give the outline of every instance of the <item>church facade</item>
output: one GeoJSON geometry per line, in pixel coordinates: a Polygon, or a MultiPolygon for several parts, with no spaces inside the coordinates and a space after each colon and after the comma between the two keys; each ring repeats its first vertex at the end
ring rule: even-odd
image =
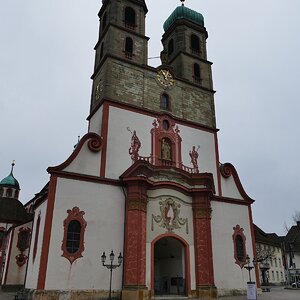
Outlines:
{"type": "MultiPolygon", "coordinates": [[[[67,160],[58,166],[48,168],[50,182],[26,206],[28,216],[22,222],[0,223],[0,230],[6,238],[2,286],[24,285],[28,299],[58,299],[63,295],[75,299],[92,299],[107,298],[109,287],[109,271],[101,264],[101,256],[104,251],[108,257],[112,250],[117,255],[122,254],[123,260],[122,265],[113,271],[112,296],[127,300],[148,299],[164,295],[179,295],[196,298],[221,296],[245,293],[249,274],[244,268],[246,257],[255,258],[255,246],[251,207],[253,201],[245,192],[233,165],[219,162],[218,142],[214,103],[214,94],[211,67],[212,63],[207,59],[206,42],[208,36],[202,15],[182,5],[177,7],[164,24],[164,33],[162,40],[161,65],[155,69],[147,64],[147,48],[148,38],[145,34],[145,22],[147,7],[144,0],[103,0],[99,14],[100,22],[99,39],[95,47],[96,53],[90,109],[88,133],[80,140],[74,151],[67,160]],[[31,239],[22,249],[18,248],[18,233],[26,230],[31,239]],[[17,255],[22,255],[22,265],[18,264],[17,255]]],[[[258,278],[257,270],[252,270],[252,278],[258,278]]]]}

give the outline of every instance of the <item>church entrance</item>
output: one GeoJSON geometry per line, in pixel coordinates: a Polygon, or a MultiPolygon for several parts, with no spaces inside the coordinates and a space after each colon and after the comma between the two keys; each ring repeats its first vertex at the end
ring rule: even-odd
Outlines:
{"type": "Polygon", "coordinates": [[[167,236],[169,237],[164,237],[157,241],[154,246],[154,291],[155,295],[186,295],[186,280],[185,275],[186,271],[185,260],[185,247],[180,241],[173,237],[167,236]]]}

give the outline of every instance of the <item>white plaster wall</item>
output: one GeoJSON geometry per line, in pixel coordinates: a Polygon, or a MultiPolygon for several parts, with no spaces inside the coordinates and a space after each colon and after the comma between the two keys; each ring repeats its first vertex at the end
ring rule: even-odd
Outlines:
{"type": "MultiPolygon", "coordinates": [[[[131,131],[136,130],[137,135],[141,142],[141,147],[139,153],[142,156],[150,156],[151,152],[151,130],[153,127],[152,123],[155,118],[134,112],[128,111],[110,106],[109,117],[108,144],[107,149],[107,154],[106,177],[111,178],[118,178],[133,163],[128,152],[131,141],[131,134],[127,129],[128,126],[131,130],[131,131]]],[[[200,146],[198,163],[200,172],[207,172],[213,174],[215,181],[215,185],[217,188],[217,178],[215,144],[214,135],[215,134],[182,125],[178,125],[180,131],[180,135],[182,139],[182,161],[187,166],[192,167],[191,161],[189,153],[193,146],[200,146]]]]}
{"type": "Polygon", "coordinates": [[[200,148],[198,151],[199,156],[198,159],[198,167],[200,173],[212,173],[214,178],[214,183],[216,191],[216,194],[219,194],[217,189],[218,183],[216,159],[215,143],[214,134],[209,132],[181,125],[179,127],[180,131],[180,135],[182,139],[182,161],[185,166],[193,167],[189,153],[195,145],[196,149],[200,146],[200,148]]]}
{"type": "Polygon", "coordinates": [[[47,205],[47,201],[45,201],[36,209],[35,214],[32,235],[31,247],[30,252],[28,264],[28,269],[26,278],[25,287],[28,289],[35,289],[37,288],[37,284],[39,272],[41,253],[43,239],[44,233],[45,220],[47,205]],[[35,259],[33,262],[33,249],[34,249],[36,229],[38,215],[40,214],[40,225],[38,239],[37,250],[35,259]]]}
{"type": "MultiPolygon", "coordinates": [[[[28,259],[26,262],[23,266],[19,267],[16,262],[16,256],[20,254],[21,254],[20,250],[17,247],[19,229],[23,227],[32,229],[32,222],[30,222],[17,227],[15,227],[12,242],[11,252],[9,256],[10,256],[10,261],[9,261],[7,277],[6,285],[23,285],[25,281],[26,268],[28,261],[28,259]]],[[[23,252],[24,255],[28,256],[29,248],[23,252]]]]}
{"type": "Polygon", "coordinates": [[[186,241],[189,245],[190,258],[191,282],[191,289],[196,289],[195,276],[195,267],[194,244],[193,219],[192,205],[192,201],[191,197],[189,197],[177,191],[172,190],[168,189],[158,189],[156,190],[149,190],[148,193],[147,219],[146,254],[146,284],[149,288],[151,285],[151,244],[154,239],[163,234],[168,233],[167,229],[159,226],[160,225],[153,220],[153,231],[152,228],[152,215],[156,216],[161,215],[160,206],[159,202],[171,198],[175,200],[175,202],[180,204],[180,218],[188,218],[188,234],[186,231],[186,225],[179,225],[182,227],[178,229],[174,229],[173,233],[177,235],[186,241]]]}
{"type": "Polygon", "coordinates": [[[103,115],[103,107],[102,105],[92,117],[89,124],[89,132],[93,132],[101,136],[102,121],[103,115]]]}
{"type": "MultiPolygon", "coordinates": [[[[112,249],[118,257],[119,252],[123,252],[124,226],[124,208],[125,198],[121,187],[112,186],[108,185],[64,179],[59,178],[57,184],[56,194],[50,244],[50,248],[45,289],[92,289],[109,290],[109,271],[101,265],[101,255],[105,250],[107,257],[112,249]],[[84,248],[83,257],[76,260],[72,264],[64,257],[62,257],[63,223],[68,216],[67,210],[76,206],[85,213],[84,218],[87,223],[84,238],[84,248]]],[[[112,287],[113,290],[120,290],[122,281],[122,266],[114,271],[112,287]]]]}
{"type": "Polygon", "coordinates": [[[144,115],[113,107],[110,107],[109,112],[108,138],[107,149],[106,177],[111,178],[118,179],[120,175],[132,165],[132,161],[129,153],[129,149],[131,145],[131,140],[132,134],[127,129],[128,126],[133,133],[134,129],[141,143],[141,147],[139,153],[142,156],[150,156],[151,152],[151,131],[154,118],[144,115]]]}
{"type": "Polygon", "coordinates": [[[227,177],[229,178],[223,178],[225,177],[221,176],[221,180],[222,196],[237,199],[243,199],[235,183],[233,176],[227,177]]]}
{"type": "MultiPolygon", "coordinates": [[[[232,204],[221,202],[212,201],[212,238],[213,254],[214,274],[216,286],[221,294],[224,293],[229,289],[246,289],[246,283],[248,280],[248,271],[240,268],[235,262],[234,253],[234,246],[232,236],[234,232],[233,228],[238,224],[242,228],[244,229],[244,234],[246,237],[246,251],[252,262],[253,254],[251,231],[249,217],[248,206],[232,204]]],[[[251,273],[252,280],[256,280],[254,270],[252,270],[251,273]]]]}
{"type": "Polygon", "coordinates": [[[88,145],[89,140],[87,140],[76,157],[71,163],[71,164],[64,169],[64,171],[77,173],[80,174],[84,174],[94,176],[99,176],[100,174],[101,160],[101,151],[97,152],[92,152],[94,151],[89,150],[88,145]]]}
{"type": "MultiPolygon", "coordinates": [[[[6,242],[6,253],[5,262],[3,270],[3,274],[1,280],[1,284],[4,284],[4,282],[6,271],[8,267],[8,263],[9,255],[10,244],[12,243],[12,231],[11,231],[7,234],[9,235],[5,238],[7,239],[6,242]]],[[[6,223],[1,223],[2,225],[0,226],[5,227],[6,223]]]]}

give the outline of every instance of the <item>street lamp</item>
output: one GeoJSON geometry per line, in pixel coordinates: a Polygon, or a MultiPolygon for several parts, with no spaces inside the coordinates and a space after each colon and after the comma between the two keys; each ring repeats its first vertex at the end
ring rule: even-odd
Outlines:
{"type": "Polygon", "coordinates": [[[112,270],[115,269],[120,266],[123,260],[123,258],[121,254],[121,251],[118,257],[118,264],[113,264],[114,259],[115,257],[115,255],[112,249],[111,252],[109,256],[110,262],[109,264],[105,264],[106,258],[105,252],[104,251],[101,257],[101,261],[103,266],[110,270],[110,283],[109,296],[109,300],[111,300],[111,293],[112,275],[112,270]]]}
{"type": "Polygon", "coordinates": [[[252,264],[253,262],[253,266],[250,266],[250,258],[248,254],[246,256],[246,263],[247,265],[243,267],[248,270],[249,274],[249,282],[251,282],[251,271],[254,267],[255,269],[256,263],[256,262],[254,258],[253,259],[252,264]]]}

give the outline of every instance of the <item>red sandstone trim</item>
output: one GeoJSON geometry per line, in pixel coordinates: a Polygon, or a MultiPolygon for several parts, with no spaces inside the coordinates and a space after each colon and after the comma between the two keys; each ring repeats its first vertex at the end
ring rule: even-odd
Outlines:
{"type": "Polygon", "coordinates": [[[89,140],[88,145],[89,149],[93,152],[97,152],[100,151],[102,144],[102,140],[100,136],[95,133],[86,133],[88,134],[84,135],[77,146],[74,151],[65,162],[57,166],[51,167],[50,167],[46,170],[51,174],[55,171],[60,171],[64,169],[70,165],[74,160],[80,152],[84,144],[89,140]]]}
{"type": "Polygon", "coordinates": [[[246,262],[246,254],[247,256],[246,249],[246,237],[244,234],[244,229],[239,226],[241,225],[235,225],[237,226],[233,227],[234,232],[232,236],[234,247],[234,253],[235,263],[241,267],[242,269],[246,262]],[[239,236],[242,238],[243,248],[243,261],[240,261],[237,256],[236,240],[237,236],[239,236]]]}
{"type": "Polygon", "coordinates": [[[214,133],[215,144],[215,148],[216,162],[216,168],[218,184],[218,195],[221,196],[223,196],[222,195],[221,178],[219,162],[219,154],[218,139],[217,132],[214,133]]]}
{"type": "MultiPolygon", "coordinates": [[[[201,130],[212,133],[220,131],[219,130],[219,129],[197,124],[191,121],[184,120],[174,116],[169,112],[165,111],[159,112],[155,112],[148,109],[138,107],[131,105],[127,103],[119,102],[115,100],[106,98],[106,99],[101,100],[99,104],[96,106],[86,120],[90,120],[91,118],[97,111],[101,105],[107,104],[110,106],[115,107],[140,114],[149,116],[153,118],[157,118],[159,116],[167,115],[176,122],[176,124],[193,128],[201,130]]],[[[101,133],[102,137],[104,136],[101,133]]]]}
{"type": "Polygon", "coordinates": [[[108,130],[109,114],[109,107],[108,103],[103,103],[103,115],[102,120],[101,135],[103,139],[103,147],[101,155],[101,160],[100,177],[105,177],[106,165],[107,147],[108,130]]]}
{"type": "Polygon", "coordinates": [[[11,257],[12,248],[14,233],[15,229],[13,228],[12,230],[10,242],[8,255],[7,264],[6,268],[5,273],[3,284],[4,285],[6,285],[8,272],[9,270],[10,261],[11,257]]]}
{"type": "MultiPolygon", "coordinates": [[[[253,223],[252,212],[251,205],[249,205],[248,208],[249,216],[250,228],[251,232],[252,248],[253,252],[254,260],[257,261],[256,249],[255,240],[254,227],[253,223]]],[[[257,263],[255,267],[255,271],[257,287],[260,288],[259,270],[259,267],[257,263]]]]}
{"type": "Polygon", "coordinates": [[[82,257],[82,253],[84,250],[84,241],[85,229],[87,225],[86,221],[84,220],[83,215],[86,213],[83,211],[79,211],[81,210],[77,207],[73,207],[72,210],[67,210],[68,216],[64,221],[63,225],[64,229],[64,235],[61,248],[63,252],[62,256],[69,260],[71,264],[77,259],[81,257],[82,257]],[[80,235],[80,239],[79,246],[78,250],[74,253],[70,253],[67,249],[68,229],[70,222],[74,221],[74,220],[79,222],[81,226],[80,235]]]}
{"type": "Polygon", "coordinates": [[[41,255],[40,260],[40,265],[39,272],[38,276],[37,289],[42,290],[45,288],[46,276],[49,250],[51,233],[53,217],[53,214],[55,198],[57,183],[57,177],[52,175],[50,179],[49,190],[47,208],[46,212],[44,230],[43,238],[41,255]]]}
{"type": "Polygon", "coordinates": [[[255,201],[244,200],[232,198],[225,197],[213,196],[212,201],[222,202],[226,203],[242,205],[247,205],[248,207],[248,205],[253,203],[255,201]]]}
{"type": "Polygon", "coordinates": [[[163,238],[168,237],[172,237],[178,240],[184,246],[185,252],[185,268],[186,288],[187,286],[186,294],[189,295],[191,291],[191,272],[190,259],[190,255],[189,244],[181,237],[175,234],[170,233],[166,233],[158,236],[151,242],[151,282],[150,287],[151,285],[151,290],[154,291],[154,247],[156,242],[163,238]]]}

